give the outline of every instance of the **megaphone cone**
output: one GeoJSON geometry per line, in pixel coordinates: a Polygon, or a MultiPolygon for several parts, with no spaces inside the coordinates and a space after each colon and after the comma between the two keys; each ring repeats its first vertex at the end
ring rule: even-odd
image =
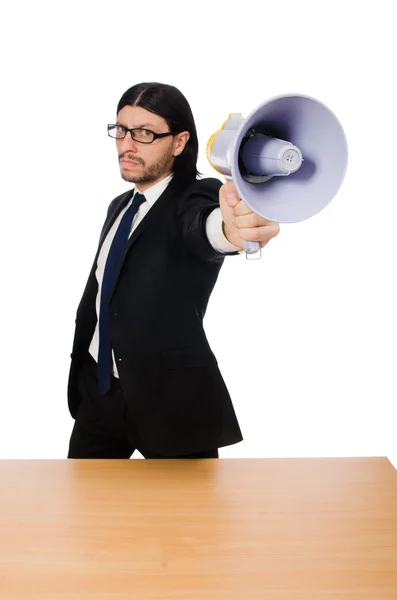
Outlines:
{"type": "MultiPolygon", "coordinates": [[[[318,100],[305,95],[290,94],[271,98],[260,105],[244,119],[241,114],[231,114],[220,130],[211,135],[207,145],[207,156],[210,164],[227,178],[234,181],[239,196],[251,210],[266,219],[280,223],[291,223],[308,219],[324,209],[335,196],[343,181],[347,166],[348,151],[346,138],[342,126],[331,110],[318,100]]],[[[258,242],[244,242],[247,254],[256,253],[259,249],[258,242]]]]}

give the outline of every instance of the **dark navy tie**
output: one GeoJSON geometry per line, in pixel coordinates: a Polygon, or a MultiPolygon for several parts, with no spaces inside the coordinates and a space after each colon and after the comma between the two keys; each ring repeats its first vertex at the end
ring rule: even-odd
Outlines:
{"type": "Polygon", "coordinates": [[[112,352],[110,332],[109,311],[109,306],[114,287],[119,264],[127,243],[134,217],[145,198],[142,194],[136,193],[133,198],[133,202],[125,212],[120,222],[112,242],[107,259],[104,271],[101,292],[99,319],[99,342],[98,365],[98,381],[100,394],[103,395],[109,390],[111,382],[112,362],[112,352]]]}

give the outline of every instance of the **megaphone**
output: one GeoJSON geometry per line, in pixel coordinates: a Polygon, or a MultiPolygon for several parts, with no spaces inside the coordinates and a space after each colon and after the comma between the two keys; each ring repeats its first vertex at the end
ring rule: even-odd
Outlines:
{"type": "MultiPolygon", "coordinates": [[[[230,114],[222,127],[211,136],[207,144],[207,157],[211,165],[227,179],[232,179],[240,197],[251,210],[266,219],[280,223],[292,223],[310,218],[326,207],[337,193],[343,181],[347,167],[348,151],[346,137],[340,122],[331,110],[318,100],[306,95],[288,94],[271,98],[262,103],[245,118],[239,113],[230,114]]],[[[259,242],[243,242],[248,259],[260,250],[259,242]]]]}

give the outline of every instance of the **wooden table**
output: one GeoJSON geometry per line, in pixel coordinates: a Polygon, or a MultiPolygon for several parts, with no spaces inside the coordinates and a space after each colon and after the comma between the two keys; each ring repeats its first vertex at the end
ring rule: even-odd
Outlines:
{"type": "Polygon", "coordinates": [[[352,458],[345,459],[101,460],[0,460],[0,600],[20,600],[155,600],[397,600],[397,472],[386,458],[352,458]]]}

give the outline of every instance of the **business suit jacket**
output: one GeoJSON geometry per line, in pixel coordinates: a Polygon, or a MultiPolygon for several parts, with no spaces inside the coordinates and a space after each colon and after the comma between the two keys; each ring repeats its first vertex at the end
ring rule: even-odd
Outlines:
{"type": "MultiPolygon", "coordinates": [[[[203,329],[203,320],[209,299],[225,257],[215,251],[208,240],[205,227],[207,217],[219,204],[218,195],[221,181],[208,177],[183,187],[172,181],[129,238],[120,266],[110,305],[111,339],[123,393],[128,402],[128,412],[145,447],[156,453],[169,455],[186,454],[234,444],[243,440],[229,394],[203,329]]],[[[101,246],[115,219],[131,198],[133,189],[113,199],[110,204],[94,261],[77,313],[71,365],[68,384],[68,402],[71,415],[76,418],[81,400],[77,383],[78,373],[88,355],[88,350],[97,322],[95,306],[98,284],[95,275],[96,263],[101,246]]]]}

